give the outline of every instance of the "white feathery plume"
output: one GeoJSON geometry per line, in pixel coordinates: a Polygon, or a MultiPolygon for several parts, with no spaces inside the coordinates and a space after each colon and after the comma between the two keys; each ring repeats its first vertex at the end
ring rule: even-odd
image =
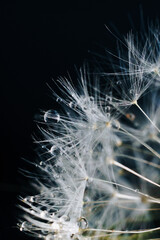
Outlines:
{"type": "MultiPolygon", "coordinates": [[[[148,234],[160,230],[159,226],[151,224],[151,214],[159,210],[160,199],[159,190],[160,184],[159,173],[160,169],[159,136],[159,112],[159,87],[153,88],[154,75],[147,72],[149,61],[153,54],[152,48],[148,57],[146,47],[153,45],[148,38],[141,55],[130,34],[128,38],[128,69],[123,72],[115,74],[114,79],[107,82],[106,87],[102,86],[101,79],[94,74],[92,79],[86,68],[81,69],[78,78],[78,87],[74,87],[70,80],[59,78],[56,84],[60,87],[60,96],[53,91],[54,96],[61,107],[61,111],[49,110],[44,112],[43,121],[38,125],[44,139],[36,140],[41,148],[39,162],[35,164],[38,173],[34,177],[39,193],[35,195],[21,198],[21,208],[24,213],[18,226],[23,231],[37,238],[48,240],[64,240],[121,239],[140,234],[148,234]],[[136,102],[141,98],[140,103],[136,102]]],[[[159,42],[157,34],[154,34],[154,41],[159,42]]],[[[25,175],[29,173],[24,170],[25,175]]]]}

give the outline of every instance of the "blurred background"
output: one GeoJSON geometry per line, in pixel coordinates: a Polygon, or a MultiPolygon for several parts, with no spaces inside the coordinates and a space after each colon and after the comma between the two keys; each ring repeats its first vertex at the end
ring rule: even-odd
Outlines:
{"type": "Polygon", "coordinates": [[[28,185],[29,180],[25,179],[19,172],[19,168],[23,168],[24,158],[34,161],[35,155],[34,151],[35,147],[33,143],[32,134],[38,131],[34,120],[41,110],[46,110],[54,107],[55,103],[52,98],[51,90],[47,87],[47,82],[53,89],[57,89],[52,79],[56,79],[60,76],[67,76],[67,72],[72,73],[76,67],[78,68],[83,65],[84,60],[91,59],[95,53],[105,49],[112,50],[116,48],[116,41],[107,30],[104,25],[106,25],[115,31],[118,30],[120,36],[126,35],[133,27],[133,25],[138,30],[141,23],[142,10],[144,15],[145,25],[150,20],[160,19],[160,1],[138,1],[88,0],[67,1],[63,0],[54,1],[32,1],[30,4],[29,1],[5,1],[0,3],[1,22],[0,33],[1,42],[0,47],[1,68],[0,89],[1,104],[0,129],[1,136],[0,155],[0,211],[1,215],[0,222],[0,239],[6,240],[13,239],[30,239],[30,237],[23,234],[16,229],[17,215],[18,209],[16,205],[18,202],[18,196],[29,192],[28,185]]]}

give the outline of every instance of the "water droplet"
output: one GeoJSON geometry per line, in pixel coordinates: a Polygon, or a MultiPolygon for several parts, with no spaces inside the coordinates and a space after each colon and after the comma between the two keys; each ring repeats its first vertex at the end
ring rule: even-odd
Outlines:
{"type": "Polygon", "coordinates": [[[49,123],[53,123],[54,121],[59,122],[60,120],[60,116],[56,110],[49,110],[45,112],[44,117],[44,121],[49,123]]]}
{"type": "Polygon", "coordinates": [[[81,217],[78,222],[78,225],[80,229],[86,229],[88,226],[88,222],[86,218],[85,217],[81,217]]]}
{"type": "Polygon", "coordinates": [[[139,193],[139,189],[135,189],[135,192],[139,193]]]}
{"type": "Polygon", "coordinates": [[[90,101],[94,101],[94,97],[92,96],[89,97],[90,101]]]}
{"type": "Polygon", "coordinates": [[[54,145],[50,148],[49,152],[53,155],[55,155],[56,146],[54,145]]]}
{"type": "Polygon", "coordinates": [[[85,106],[82,106],[82,110],[86,111],[87,110],[87,106],[83,105],[85,106]]]}
{"type": "Polygon", "coordinates": [[[70,108],[73,108],[73,102],[70,102],[69,105],[70,108]]]}
{"type": "Polygon", "coordinates": [[[30,202],[34,202],[34,196],[30,196],[29,200],[30,202]]]}
{"type": "Polygon", "coordinates": [[[130,89],[129,92],[130,94],[134,94],[134,90],[132,89],[130,89]]]}
{"type": "Polygon", "coordinates": [[[116,81],[118,82],[115,84],[120,85],[122,84],[122,81],[118,80],[120,81],[116,81]]]}
{"type": "Polygon", "coordinates": [[[84,198],[84,202],[90,202],[92,200],[88,197],[90,196],[85,196],[84,198]]]}
{"type": "Polygon", "coordinates": [[[110,112],[111,108],[110,106],[106,106],[105,108],[105,112],[110,112]]]}
{"type": "Polygon", "coordinates": [[[62,98],[58,97],[56,100],[56,102],[62,102],[62,98]]]}
{"type": "Polygon", "coordinates": [[[112,101],[112,97],[108,96],[106,96],[106,101],[111,102],[112,101]]]}
{"type": "Polygon", "coordinates": [[[40,164],[41,167],[43,165],[43,161],[41,161],[40,164]]]}
{"type": "Polygon", "coordinates": [[[23,222],[22,223],[20,227],[20,231],[26,230],[25,229],[26,222],[25,221],[23,222]]]}

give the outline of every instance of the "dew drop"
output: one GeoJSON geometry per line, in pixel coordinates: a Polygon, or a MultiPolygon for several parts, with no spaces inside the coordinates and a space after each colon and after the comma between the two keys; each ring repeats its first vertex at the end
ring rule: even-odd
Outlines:
{"type": "Polygon", "coordinates": [[[89,198],[90,197],[86,195],[84,198],[84,202],[90,202],[92,200],[89,198]]]}
{"type": "Polygon", "coordinates": [[[29,199],[30,202],[34,202],[34,196],[31,196],[29,199]]]}
{"type": "Polygon", "coordinates": [[[62,98],[58,97],[56,100],[56,102],[60,102],[58,103],[62,102],[62,98]]]}
{"type": "Polygon", "coordinates": [[[116,81],[118,82],[115,84],[120,85],[122,84],[122,81],[118,80],[120,81],[116,81]]]}
{"type": "Polygon", "coordinates": [[[27,200],[27,197],[23,199],[23,202],[27,202],[28,198],[27,200]]]}
{"type": "Polygon", "coordinates": [[[81,217],[78,222],[78,225],[80,229],[86,229],[88,226],[88,222],[86,218],[85,217],[81,217]]]}
{"type": "Polygon", "coordinates": [[[73,108],[73,102],[70,102],[69,105],[70,108],[73,108]]]}
{"type": "Polygon", "coordinates": [[[49,110],[45,112],[44,117],[44,121],[48,123],[53,123],[54,121],[59,122],[60,120],[60,116],[56,110],[49,110]]]}
{"type": "Polygon", "coordinates": [[[110,112],[111,108],[110,106],[106,106],[105,108],[105,112],[110,112]]]}
{"type": "Polygon", "coordinates": [[[83,105],[85,106],[82,106],[82,110],[85,111],[87,110],[87,106],[83,105]]]}
{"type": "Polygon", "coordinates": [[[89,97],[90,101],[94,101],[94,97],[92,96],[89,97]]]}
{"type": "Polygon", "coordinates": [[[23,222],[22,223],[20,227],[20,231],[26,230],[25,229],[26,222],[25,221],[23,222]]]}
{"type": "Polygon", "coordinates": [[[130,94],[134,94],[134,90],[132,89],[130,89],[129,92],[130,94]]]}
{"type": "Polygon", "coordinates": [[[49,152],[53,155],[55,155],[55,152],[56,148],[54,144],[50,149],[49,152]]]}
{"type": "Polygon", "coordinates": [[[108,96],[106,96],[106,101],[111,102],[112,101],[112,97],[108,96]]]}

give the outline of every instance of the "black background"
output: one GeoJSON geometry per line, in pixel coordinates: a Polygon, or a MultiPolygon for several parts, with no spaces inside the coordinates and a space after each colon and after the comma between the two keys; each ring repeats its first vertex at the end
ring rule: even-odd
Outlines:
{"type": "Polygon", "coordinates": [[[0,239],[30,239],[30,237],[26,236],[15,228],[17,211],[16,205],[18,195],[24,192],[26,181],[23,182],[23,177],[18,173],[18,169],[23,166],[22,161],[22,156],[34,161],[34,146],[31,135],[36,129],[34,121],[35,115],[39,113],[41,109],[49,109],[54,107],[54,103],[51,97],[51,93],[46,84],[49,83],[54,89],[54,85],[51,79],[55,79],[59,76],[67,76],[67,71],[71,73],[74,69],[74,66],[80,67],[85,59],[91,58],[88,49],[92,52],[97,51],[97,45],[112,48],[116,47],[108,36],[105,26],[115,26],[122,35],[127,33],[131,28],[131,18],[137,30],[140,24],[140,9],[143,8],[144,19],[146,22],[150,19],[160,18],[160,1],[130,1],[92,0],[70,1],[66,0],[52,1],[22,1],[17,2],[12,1],[10,2],[5,1],[0,4],[1,17],[0,36],[1,42],[0,47],[1,69],[0,88],[1,94],[0,107],[0,131],[1,135],[0,156],[0,239]]]}

